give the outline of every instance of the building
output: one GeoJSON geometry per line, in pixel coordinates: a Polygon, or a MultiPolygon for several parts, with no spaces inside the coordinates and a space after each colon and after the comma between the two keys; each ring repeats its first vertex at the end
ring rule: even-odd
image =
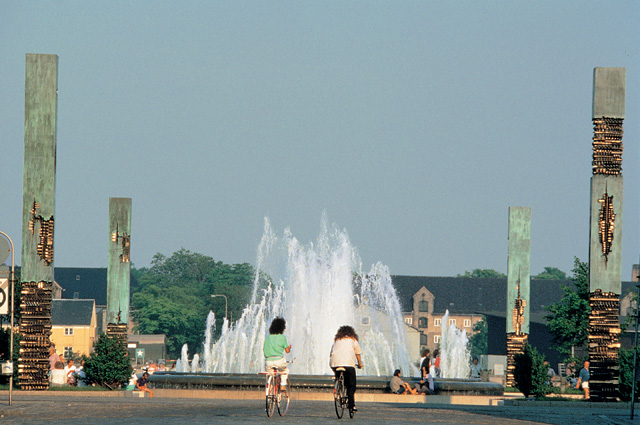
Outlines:
{"type": "Polygon", "coordinates": [[[96,326],[97,322],[96,317],[95,304],[94,300],[78,299],[68,300],[54,299],[52,302],[52,332],[50,337],[52,344],[54,344],[58,353],[63,355],[65,359],[70,359],[72,355],[89,355],[92,350],[96,335],[96,326]]]}
{"type": "MultiPolygon", "coordinates": [[[[484,318],[488,327],[488,354],[495,356],[506,356],[506,316],[507,278],[473,278],[406,276],[391,276],[399,299],[406,323],[420,331],[420,346],[409,348],[412,353],[425,347],[434,350],[441,333],[441,320],[447,310],[449,314],[449,320],[453,321],[459,329],[465,329],[469,335],[475,324],[484,318]]],[[[529,343],[543,353],[552,365],[563,360],[553,348],[553,341],[545,318],[548,314],[546,307],[561,300],[565,294],[563,286],[573,287],[572,280],[531,279],[530,304],[530,324],[529,343]]],[[[622,282],[621,313],[621,324],[628,314],[632,314],[631,299],[635,286],[632,282],[622,282]]]]}

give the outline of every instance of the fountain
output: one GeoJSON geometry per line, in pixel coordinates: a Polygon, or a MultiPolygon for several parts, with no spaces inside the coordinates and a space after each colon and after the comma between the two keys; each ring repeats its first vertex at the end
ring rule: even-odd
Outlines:
{"type": "Polygon", "coordinates": [[[467,378],[469,375],[471,358],[468,343],[469,342],[465,330],[460,330],[452,323],[447,326],[445,324],[449,323],[449,311],[447,310],[441,320],[441,328],[442,330],[440,344],[440,378],[467,378]]]}
{"type": "MultiPolygon", "coordinates": [[[[285,333],[292,348],[291,356],[297,359],[291,370],[314,375],[326,375],[332,373],[328,367],[328,357],[335,333],[340,326],[347,324],[353,326],[359,335],[365,362],[364,375],[390,376],[397,367],[415,374],[417,370],[410,360],[406,346],[405,325],[388,268],[380,263],[374,264],[368,273],[363,273],[361,262],[345,231],[330,225],[323,215],[322,229],[316,243],[304,246],[286,229],[282,238],[277,238],[272,231],[269,220],[265,218],[264,233],[259,247],[257,267],[251,303],[245,308],[241,317],[235,323],[223,322],[220,338],[215,343],[212,339],[216,319],[213,313],[208,315],[201,365],[203,372],[218,373],[255,373],[263,368],[262,346],[271,320],[278,315],[286,318],[288,324],[285,333]]],[[[187,371],[188,359],[181,358],[180,371],[187,371]]]]}
{"type": "MultiPolygon", "coordinates": [[[[271,320],[278,315],[287,319],[286,337],[293,348],[288,358],[297,359],[290,367],[296,385],[306,388],[329,389],[332,384],[328,376],[331,372],[328,366],[329,354],[335,333],[340,326],[348,324],[354,327],[360,338],[365,366],[358,379],[359,387],[366,391],[385,392],[389,378],[398,367],[408,376],[417,376],[419,372],[408,356],[404,322],[398,299],[387,267],[378,262],[364,274],[361,261],[346,232],[330,225],[324,213],[320,233],[316,242],[303,246],[287,228],[281,238],[276,237],[267,218],[264,222],[264,232],[258,248],[258,255],[251,301],[245,308],[240,318],[232,324],[224,318],[219,339],[214,342],[215,316],[211,311],[207,317],[204,343],[200,355],[189,362],[188,347],[184,346],[175,372],[155,373],[151,380],[156,388],[255,388],[263,385],[263,379],[256,374],[264,368],[262,346],[271,320]]],[[[464,343],[452,329],[453,334],[443,333],[443,344],[450,340],[452,348],[464,343]]],[[[456,388],[444,391],[470,393],[468,388],[456,388]]],[[[463,360],[446,360],[446,364],[459,365],[463,360]]],[[[502,393],[502,386],[491,388],[493,394],[502,393]]],[[[436,382],[436,391],[447,384],[436,382]]],[[[468,372],[468,352],[465,363],[468,372]]],[[[463,376],[452,371],[452,376],[463,376]]]]}

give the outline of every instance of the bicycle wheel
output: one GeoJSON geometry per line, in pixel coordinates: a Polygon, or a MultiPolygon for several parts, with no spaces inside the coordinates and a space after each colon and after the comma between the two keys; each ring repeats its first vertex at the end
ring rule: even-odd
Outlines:
{"type": "Polygon", "coordinates": [[[334,387],[334,404],[337,417],[341,419],[343,416],[345,405],[346,393],[345,395],[344,376],[341,371],[336,379],[334,387]]]}
{"type": "Polygon", "coordinates": [[[267,378],[267,383],[266,406],[266,412],[268,417],[271,417],[273,415],[276,405],[276,400],[277,394],[275,386],[275,380],[273,376],[269,375],[267,378]]]}
{"type": "Polygon", "coordinates": [[[287,414],[291,398],[291,390],[292,388],[290,380],[289,380],[286,387],[288,391],[284,392],[280,391],[280,396],[278,406],[278,412],[280,416],[284,416],[287,414]]]}

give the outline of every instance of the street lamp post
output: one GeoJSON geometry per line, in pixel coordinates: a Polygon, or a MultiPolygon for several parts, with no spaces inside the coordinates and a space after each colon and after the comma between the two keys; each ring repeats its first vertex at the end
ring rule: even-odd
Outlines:
{"type": "Polygon", "coordinates": [[[11,312],[10,335],[10,342],[9,357],[11,361],[11,373],[9,377],[9,405],[12,405],[13,374],[13,358],[14,336],[14,307],[15,285],[15,258],[14,245],[10,237],[4,232],[0,231],[1,236],[2,235],[9,241],[11,254],[11,263],[10,286],[11,301],[10,306],[11,312]]]}
{"type": "Polygon", "coordinates": [[[222,294],[212,294],[211,296],[212,298],[219,297],[224,297],[225,301],[225,319],[227,319],[228,305],[228,301],[226,295],[222,294]]]}

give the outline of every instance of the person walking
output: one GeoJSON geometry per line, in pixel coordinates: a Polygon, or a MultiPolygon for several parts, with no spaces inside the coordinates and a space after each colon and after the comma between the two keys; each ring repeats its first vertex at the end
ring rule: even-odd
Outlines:
{"type": "Polygon", "coordinates": [[[346,386],[348,401],[348,408],[356,413],[357,411],[355,404],[356,380],[356,373],[355,368],[363,368],[362,355],[362,351],[358,341],[359,339],[354,329],[350,326],[345,325],[339,328],[335,336],[330,355],[330,366],[337,378],[338,375],[336,371],[338,367],[344,368],[345,388],[346,386]]]}
{"type": "Polygon", "coordinates": [[[589,382],[590,376],[589,367],[590,363],[587,359],[583,364],[583,368],[580,371],[578,380],[576,385],[576,389],[582,388],[584,392],[584,399],[587,400],[590,398],[589,389],[589,382]]]}

